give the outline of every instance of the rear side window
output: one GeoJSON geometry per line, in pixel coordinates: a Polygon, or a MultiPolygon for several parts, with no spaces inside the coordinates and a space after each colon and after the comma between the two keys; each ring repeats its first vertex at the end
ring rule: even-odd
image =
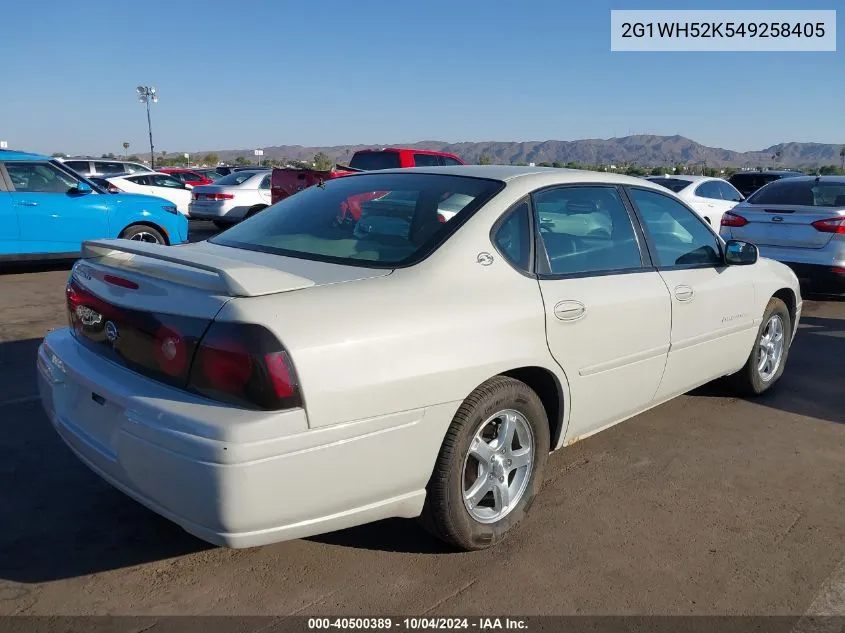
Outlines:
{"type": "Polygon", "coordinates": [[[281,201],[245,223],[239,224],[212,239],[213,243],[289,256],[362,266],[389,267],[411,265],[435,249],[471,214],[504,186],[501,181],[455,176],[412,173],[403,173],[354,175],[327,181],[321,185],[309,187],[281,201]]]}
{"type": "Polygon", "coordinates": [[[840,207],[845,206],[845,182],[836,183],[811,180],[798,180],[794,178],[786,178],[770,184],[759,191],[749,198],[748,202],[752,204],[771,205],[833,207],[840,207]]]}
{"type": "Polygon", "coordinates": [[[87,174],[90,170],[90,163],[87,161],[65,161],[64,164],[65,165],[74,171],[83,175],[87,174]]]}
{"type": "Polygon", "coordinates": [[[435,155],[425,154],[414,154],[414,162],[415,166],[439,166],[442,164],[439,156],[435,155]]]}
{"type": "Polygon", "coordinates": [[[398,152],[357,152],[353,157],[350,163],[350,167],[367,171],[396,168],[401,167],[400,158],[398,152]]]}
{"type": "Polygon", "coordinates": [[[708,181],[698,186],[694,193],[698,196],[713,199],[722,199],[721,191],[718,185],[715,181],[708,181]]]}
{"type": "Polygon", "coordinates": [[[740,202],[742,198],[741,194],[732,186],[727,182],[718,182],[716,183],[720,190],[722,199],[728,201],[740,202]]]}
{"type": "Polygon", "coordinates": [[[598,186],[594,187],[559,187],[544,190],[534,194],[534,208],[540,236],[547,255],[547,261],[541,263],[541,271],[556,275],[594,273],[641,268],[642,264],[641,254],[630,216],[615,187],[598,186]]]}
{"type": "Polygon", "coordinates": [[[254,176],[254,172],[248,172],[242,171],[240,172],[234,172],[217,180],[214,184],[223,185],[238,185],[242,184],[254,176]]]}
{"type": "Polygon", "coordinates": [[[131,182],[141,185],[149,186],[151,184],[149,176],[134,176],[132,177],[127,177],[126,179],[131,182]]]}
{"type": "Polygon", "coordinates": [[[692,184],[691,181],[673,178],[650,178],[649,180],[670,190],[677,193],[688,187],[692,184]]]}
{"type": "Polygon", "coordinates": [[[442,157],[443,163],[443,165],[450,166],[460,165],[463,164],[459,161],[453,158],[447,156],[443,156],[445,157],[442,157]]]}
{"type": "Polygon", "coordinates": [[[118,174],[125,173],[123,167],[120,163],[106,162],[94,162],[94,171],[107,177],[114,176],[118,174]]]}
{"type": "Polygon", "coordinates": [[[506,218],[499,226],[495,233],[494,240],[496,247],[509,262],[520,270],[528,271],[530,266],[530,246],[531,242],[530,229],[530,204],[526,200],[521,202],[507,214],[506,218]]]}

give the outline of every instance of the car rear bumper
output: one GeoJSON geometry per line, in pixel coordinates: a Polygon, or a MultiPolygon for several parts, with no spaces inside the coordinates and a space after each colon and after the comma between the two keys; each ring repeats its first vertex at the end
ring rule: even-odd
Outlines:
{"type": "Polygon", "coordinates": [[[305,411],[260,412],[219,405],[155,382],[109,362],[77,343],[68,329],[51,332],[39,348],[37,361],[40,397],[45,410],[58,434],[83,463],[119,490],[203,540],[228,547],[250,547],[332,531],[388,517],[416,517],[422,512],[426,484],[442,437],[432,438],[432,431],[446,428],[459,402],[314,430],[308,429],[305,411]],[[415,456],[413,447],[430,444],[434,447],[415,456]]]}
{"type": "Polygon", "coordinates": [[[217,203],[213,202],[191,202],[189,206],[189,214],[192,219],[198,219],[237,222],[243,219],[249,208],[245,206],[235,206],[230,203],[222,202],[217,203]]]}
{"type": "Polygon", "coordinates": [[[820,293],[840,294],[845,293],[845,266],[836,266],[783,262],[794,271],[802,286],[808,290],[820,293]]]}

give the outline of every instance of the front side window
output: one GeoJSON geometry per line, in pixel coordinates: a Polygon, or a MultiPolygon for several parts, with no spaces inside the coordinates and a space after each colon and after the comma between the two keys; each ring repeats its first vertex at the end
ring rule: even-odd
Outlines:
{"type": "Polygon", "coordinates": [[[455,159],[447,156],[443,156],[445,157],[442,157],[443,163],[443,165],[448,166],[452,166],[461,165],[462,163],[455,159]]]}
{"type": "Polygon", "coordinates": [[[546,254],[547,261],[541,263],[541,272],[553,274],[578,274],[637,269],[642,266],[641,254],[631,219],[615,187],[607,186],[595,186],[583,187],[565,186],[540,191],[534,195],[534,206],[537,226],[546,254]]]}
{"type": "Polygon", "coordinates": [[[227,246],[353,265],[384,267],[412,265],[440,246],[461,223],[460,219],[473,213],[505,185],[500,181],[456,176],[412,173],[364,174],[334,179],[305,189],[272,206],[246,223],[236,225],[211,241],[227,246]]]}
{"type": "Polygon", "coordinates": [[[181,181],[185,183],[196,183],[201,182],[204,180],[202,176],[198,174],[190,172],[181,172],[174,175],[181,181]]]}
{"type": "Polygon", "coordinates": [[[151,184],[149,176],[135,176],[131,177],[128,177],[125,179],[139,185],[150,186],[151,184]]]}
{"type": "Polygon", "coordinates": [[[77,181],[68,174],[47,163],[27,162],[6,162],[5,166],[11,179],[14,191],[30,193],[67,193],[77,187],[77,181]]]}
{"type": "Polygon", "coordinates": [[[130,173],[149,172],[150,170],[145,166],[134,163],[124,163],[123,168],[126,173],[130,173]]]}
{"type": "Polygon", "coordinates": [[[719,241],[696,214],[671,197],[652,191],[635,188],[630,188],[630,195],[640,214],[654,246],[658,267],[693,267],[721,265],[722,259],[719,241]]]}
{"type": "Polygon", "coordinates": [[[265,190],[269,190],[271,187],[271,175],[266,175],[261,181],[259,185],[259,189],[265,190]]]}

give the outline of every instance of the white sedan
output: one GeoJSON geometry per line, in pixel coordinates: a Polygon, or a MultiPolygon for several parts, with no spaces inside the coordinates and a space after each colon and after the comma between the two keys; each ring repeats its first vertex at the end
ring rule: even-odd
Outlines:
{"type": "Polygon", "coordinates": [[[191,199],[191,186],[183,183],[172,176],[162,173],[153,172],[127,175],[107,178],[108,182],[123,192],[151,195],[168,200],[176,206],[179,213],[188,216],[191,199]]]}
{"type": "Polygon", "coordinates": [[[117,488],[205,541],[232,547],[250,547],[340,529],[389,517],[419,517],[433,533],[460,549],[480,549],[499,543],[524,517],[542,483],[547,455],[721,376],[740,393],[755,395],[770,389],[782,375],[803,308],[797,279],[787,266],[760,257],[752,244],[722,240],[699,216],[666,189],[637,178],[579,171],[495,166],[462,166],[388,170],[351,175],[310,187],[209,240],[173,248],[120,240],[89,241],[71,274],[66,298],[71,327],[48,333],[37,354],[42,403],[58,433],[83,462],[117,488]],[[350,197],[370,197],[361,210],[366,231],[338,218],[350,197]],[[444,220],[437,208],[446,199],[463,207],[444,220]]]}
{"type": "Polygon", "coordinates": [[[650,181],[668,188],[700,215],[712,226],[715,231],[719,232],[722,215],[731,209],[744,199],[740,192],[724,179],[700,176],[674,175],[667,175],[660,177],[648,177],[650,181]]]}

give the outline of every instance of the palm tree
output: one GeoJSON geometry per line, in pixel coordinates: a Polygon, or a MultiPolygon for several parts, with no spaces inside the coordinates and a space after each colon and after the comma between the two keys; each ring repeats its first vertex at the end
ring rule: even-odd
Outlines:
{"type": "Polygon", "coordinates": [[[845,147],[842,147],[839,154],[840,156],[842,169],[845,169],[845,147]]]}
{"type": "Polygon", "coordinates": [[[122,145],[124,149],[124,157],[125,159],[128,154],[128,148],[130,147],[130,143],[128,142],[123,142],[122,145]]]}

